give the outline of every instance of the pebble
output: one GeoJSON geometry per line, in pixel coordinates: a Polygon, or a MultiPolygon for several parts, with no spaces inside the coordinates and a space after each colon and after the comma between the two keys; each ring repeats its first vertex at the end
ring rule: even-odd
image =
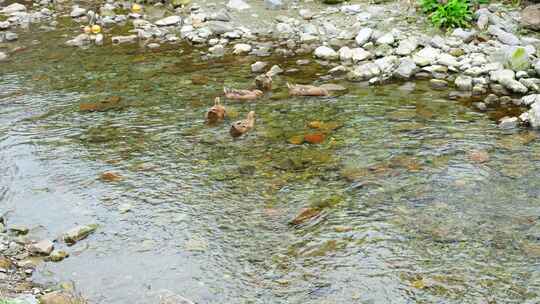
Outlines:
{"type": "Polygon", "coordinates": [[[233,48],[233,54],[241,54],[248,53],[250,52],[252,48],[251,45],[243,43],[239,43],[241,44],[235,44],[233,48]]]}
{"type": "Polygon", "coordinates": [[[265,67],[269,64],[267,62],[257,61],[251,65],[251,70],[253,73],[257,73],[263,71],[265,67]]]}
{"type": "Polygon", "coordinates": [[[54,245],[52,241],[48,240],[42,240],[38,242],[30,245],[29,247],[29,251],[33,254],[42,255],[48,255],[53,251],[54,245]]]}
{"type": "Polygon", "coordinates": [[[90,225],[86,225],[78,226],[68,231],[63,235],[63,239],[68,245],[72,245],[81,240],[86,238],[87,237],[91,234],[95,232],[99,225],[95,224],[88,224],[90,225]]]}

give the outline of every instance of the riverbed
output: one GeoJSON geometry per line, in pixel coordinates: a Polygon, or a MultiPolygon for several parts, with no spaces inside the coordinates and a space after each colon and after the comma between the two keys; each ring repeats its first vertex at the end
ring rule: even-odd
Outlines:
{"type": "Polygon", "coordinates": [[[70,280],[91,303],[153,303],[165,295],[178,294],[197,303],[536,303],[540,296],[539,152],[538,133],[527,129],[500,130],[496,121],[513,109],[490,108],[487,114],[473,109],[470,100],[449,100],[447,91],[433,91],[426,82],[398,82],[377,86],[326,79],[324,68],[310,57],[265,58],[270,64],[279,64],[286,72],[274,79],[274,90],[255,102],[224,101],[230,117],[221,125],[207,126],[203,116],[224,87],[251,88],[254,76],[249,65],[260,59],[249,56],[202,57],[198,49],[187,45],[164,45],[154,51],[137,44],[72,49],[61,45],[66,31],[47,32],[36,29],[20,35],[19,43],[27,47],[0,67],[0,211],[8,213],[10,223],[26,225],[34,237],[53,239],[77,224],[98,223],[97,233],[69,248],[70,257],[59,263],[42,262],[32,279],[52,285],[70,280]],[[288,97],[286,82],[310,84],[336,83],[348,89],[325,98],[288,97]],[[256,111],[256,129],[239,139],[230,138],[229,123],[244,117],[250,110],[256,111]],[[290,221],[306,206],[320,210],[319,216],[299,225],[290,225],[290,221]],[[322,143],[312,144],[297,140],[308,133],[324,136],[322,143]],[[88,112],[84,105],[106,100],[114,105],[88,112]],[[120,178],[112,183],[99,178],[105,172],[115,172],[120,178]],[[311,59],[308,65],[297,65],[297,59],[311,59]]]}

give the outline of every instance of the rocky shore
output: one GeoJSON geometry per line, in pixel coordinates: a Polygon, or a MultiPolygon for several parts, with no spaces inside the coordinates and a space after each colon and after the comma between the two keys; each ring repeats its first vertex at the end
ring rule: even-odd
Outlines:
{"type": "MultiPolygon", "coordinates": [[[[499,4],[492,4],[475,11],[473,28],[451,30],[447,34],[429,27],[425,17],[413,7],[406,7],[404,3],[323,5],[315,2],[299,3],[286,3],[279,0],[252,1],[232,0],[224,4],[207,1],[199,1],[175,8],[169,4],[135,5],[131,2],[108,0],[95,10],[65,2],[51,2],[43,0],[29,8],[17,2],[4,7],[0,11],[6,19],[0,23],[0,40],[4,43],[18,39],[16,27],[28,27],[30,23],[40,23],[43,27],[53,30],[58,24],[58,18],[72,18],[85,31],[63,42],[68,46],[83,47],[106,44],[139,43],[149,49],[185,41],[201,48],[207,57],[222,56],[226,53],[264,57],[273,53],[284,56],[299,54],[312,54],[315,61],[329,69],[323,80],[345,78],[352,82],[366,82],[372,85],[380,85],[392,80],[428,79],[434,90],[450,89],[450,98],[473,98],[478,109],[485,110],[497,103],[511,103],[528,108],[521,116],[503,118],[500,127],[511,128],[523,124],[540,127],[540,94],[540,62],[537,49],[540,44],[537,33],[531,31],[539,26],[534,14],[499,4]],[[115,27],[127,28],[124,36],[107,34],[115,27]]],[[[253,65],[253,72],[264,73],[267,65],[262,60],[253,65]]],[[[0,60],[8,60],[12,55],[1,52],[0,60]]]]}

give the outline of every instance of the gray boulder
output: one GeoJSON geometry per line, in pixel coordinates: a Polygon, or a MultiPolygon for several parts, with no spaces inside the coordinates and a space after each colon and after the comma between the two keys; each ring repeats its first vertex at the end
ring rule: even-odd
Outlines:
{"type": "Polygon", "coordinates": [[[538,31],[539,29],[540,31],[540,4],[534,4],[536,5],[531,5],[522,10],[521,14],[521,18],[520,20],[523,27],[538,31]]]}
{"type": "Polygon", "coordinates": [[[394,73],[394,76],[398,78],[404,79],[408,79],[412,77],[418,70],[418,68],[414,61],[409,57],[403,57],[405,58],[401,58],[398,66],[394,73]]]}
{"type": "Polygon", "coordinates": [[[501,42],[508,45],[519,45],[520,41],[518,37],[510,33],[505,31],[498,27],[493,25],[492,25],[488,27],[488,32],[495,37],[501,42]]]}
{"type": "Polygon", "coordinates": [[[362,46],[370,40],[373,33],[373,30],[370,28],[362,28],[358,33],[355,38],[355,40],[358,46],[362,46]]]}

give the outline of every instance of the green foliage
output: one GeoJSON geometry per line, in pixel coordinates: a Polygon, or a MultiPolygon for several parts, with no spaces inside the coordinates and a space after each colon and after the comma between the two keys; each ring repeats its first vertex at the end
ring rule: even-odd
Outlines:
{"type": "Polygon", "coordinates": [[[471,19],[472,14],[470,10],[469,5],[467,0],[449,0],[446,5],[439,6],[435,12],[431,16],[431,20],[433,24],[439,27],[449,28],[460,27],[468,27],[471,19]]]}
{"type": "MultiPolygon", "coordinates": [[[[421,6],[424,13],[430,14],[430,19],[433,25],[443,28],[468,27],[471,19],[472,19],[471,4],[468,0],[449,0],[445,3],[441,3],[437,0],[421,0],[421,6]]],[[[474,0],[475,4],[483,2],[487,2],[487,0],[474,0]]]]}

